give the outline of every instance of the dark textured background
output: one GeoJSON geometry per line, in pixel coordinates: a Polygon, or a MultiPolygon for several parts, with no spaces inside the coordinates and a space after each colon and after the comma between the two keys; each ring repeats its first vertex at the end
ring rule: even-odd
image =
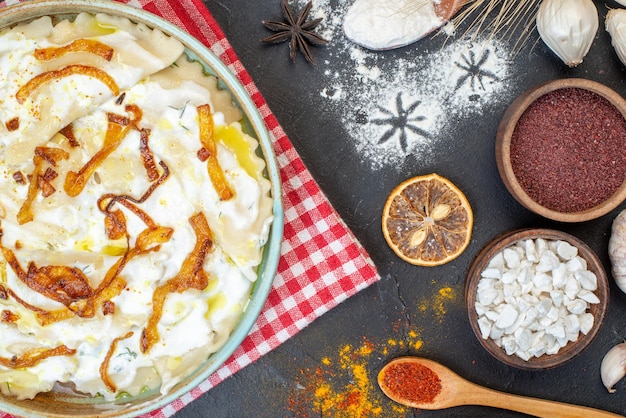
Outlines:
{"type": "MultiPolygon", "coordinates": [[[[463,417],[521,416],[493,409],[467,406],[438,412],[395,409],[378,389],[374,379],[383,363],[399,355],[414,354],[435,359],[474,382],[503,391],[595,407],[626,415],[626,379],[617,385],[617,394],[608,394],[600,380],[600,363],[607,350],[626,339],[626,298],[611,281],[611,297],[606,321],[592,345],[570,363],[547,371],[520,371],[499,363],[482,349],[469,326],[463,303],[464,276],[473,257],[494,235],[520,227],[546,227],[564,230],[582,239],[595,250],[609,271],[607,248],[611,222],[624,206],[597,220],[579,224],[560,224],[543,219],[525,210],[509,195],[499,177],[494,157],[494,140],[498,124],[510,100],[497,100],[472,118],[460,118],[452,130],[436,133],[444,138],[432,161],[423,162],[418,155],[407,155],[402,164],[373,171],[350,145],[338,114],[329,111],[314,86],[324,82],[323,72],[340,70],[345,64],[334,51],[341,35],[337,33],[329,46],[312,49],[317,65],[311,67],[300,55],[294,65],[289,59],[287,45],[269,46],[258,41],[269,33],[260,22],[264,19],[281,20],[279,0],[204,0],[312,174],[376,263],[383,280],[331,310],[286,343],[230,378],[178,413],[176,417],[230,417],[347,416],[339,406],[323,414],[314,394],[316,371],[325,377],[333,395],[347,393],[356,383],[350,367],[362,363],[370,375],[363,398],[380,409],[377,416],[463,417]],[[435,268],[414,267],[398,259],[386,245],[380,229],[380,214],[387,195],[398,183],[412,176],[436,172],[453,180],[465,193],[474,209],[475,221],[472,240],[466,251],[451,263],[435,268]],[[351,365],[341,365],[342,350],[353,351],[351,365]],[[437,298],[439,288],[452,288],[455,297],[437,298]]],[[[562,77],[581,77],[599,81],[626,95],[625,70],[613,52],[608,34],[604,31],[604,17],[609,7],[619,7],[612,0],[596,1],[600,14],[600,27],[591,51],[579,68],[568,69],[533,35],[515,58],[511,98],[540,82],[562,77]]],[[[441,37],[421,41],[401,49],[376,53],[379,62],[435,51],[442,41],[441,37]]],[[[334,0],[344,5],[350,0],[334,0]]]]}

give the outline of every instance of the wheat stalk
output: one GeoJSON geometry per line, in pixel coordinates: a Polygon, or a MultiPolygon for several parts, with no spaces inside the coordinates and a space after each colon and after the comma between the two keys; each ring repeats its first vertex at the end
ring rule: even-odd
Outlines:
{"type": "Polygon", "coordinates": [[[527,40],[535,28],[535,20],[540,0],[470,0],[468,4],[452,19],[453,24],[457,27],[469,20],[465,35],[472,33],[474,37],[489,30],[489,37],[496,37],[509,39],[521,31],[521,36],[517,39],[514,49],[520,48],[527,40]],[[493,19],[489,22],[488,18],[493,15],[493,19]]]}
{"type": "MultiPolygon", "coordinates": [[[[517,34],[521,34],[513,46],[513,51],[519,51],[530,37],[534,30],[537,11],[541,0],[468,0],[467,4],[460,11],[451,21],[454,27],[458,27],[462,24],[467,24],[464,35],[474,38],[487,32],[489,40],[495,37],[509,40],[517,34]]],[[[434,0],[409,0],[402,9],[401,13],[413,13],[434,0]]],[[[443,30],[438,33],[446,32],[443,30]]]]}

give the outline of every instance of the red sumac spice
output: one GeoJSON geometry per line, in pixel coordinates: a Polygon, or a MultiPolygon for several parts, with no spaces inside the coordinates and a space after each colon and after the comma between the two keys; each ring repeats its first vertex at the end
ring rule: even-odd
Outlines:
{"type": "Polygon", "coordinates": [[[548,93],[535,100],[522,114],[512,135],[510,154],[513,171],[520,185],[532,200],[551,210],[567,213],[579,212],[596,207],[616,192],[626,178],[626,122],[620,111],[606,99],[598,94],[582,88],[561,88],[548,93]]]}
{"type": "Polygon", "coordinates": [[[417,403],[431,403],[441,391],[441,381],[438,375],[429,368],[421,364],[412,362],[402,362],[389,365],[384,373],[383,380],[385,385],[395,394],[410,401],[417,403]]]}

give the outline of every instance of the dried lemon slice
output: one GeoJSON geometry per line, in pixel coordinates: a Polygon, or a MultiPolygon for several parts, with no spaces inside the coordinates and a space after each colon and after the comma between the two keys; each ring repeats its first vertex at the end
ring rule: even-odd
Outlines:
{"type": "Polygon", "coordinates": [[[429,174],[408,179],[396,187],[389,196],[384,208],[382,218],[382,230],[387,243],[400,258],[412,264],[423,266],[435,266],[449,262],[461,254],[469,244],[473,225],[473,215],[469,202],[463,193],[449,180],[436,174],[429,174]]]}

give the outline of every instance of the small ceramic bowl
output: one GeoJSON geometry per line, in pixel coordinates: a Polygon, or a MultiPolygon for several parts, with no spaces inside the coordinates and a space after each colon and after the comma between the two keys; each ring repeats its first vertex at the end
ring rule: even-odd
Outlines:
{"type": "Polygon", "coordinates": [[[609,295],[609,286],[607,276],[602,264],[595,253],[581,240],[569,234],[557,230],[545,229],[521,229],[508,232],[492,240],[479,252],[469,268],[466,279],[465,292],[466,307],[471,327],[481,345],[495,358],[508,365],[523,369],[549,369],[563,364],[570,360],[583,351],[595,337],[603,322],[608,305],[609,295]],[[578,249],[578,256],[582,257],[587,263],[587,269],[595,274],[597,278],[597,288],[593,293],[599,298],[599,303],[589,304],[586,312],[591,313],[594,319],[592,328],[585,334],[579,333],[576,341],[571,341],[559,349],[556,354],[544,354],[537,357],[532,356],[527,360],[515,354],[509,354],[491,338],[483,338],[479,324],[479,316],[476,309],[476,303],[479,299],[477,287],[483,273],[494,256],[517,243],[531,240],[535,241],[540,238],[549,241],[564,241],[578,249]]]}
{"type": "MultiPolygon", "coordinates": [[[[570,88],[586,90],[600,96],[605,99],[626,119],[626,101],[616,92],[604,85],[590,80],[575,78],[556,80],[542,84],[524,93],[513,102],[505,113],[498,128],[495,147],[497,166],[501,177],[508,190],[517,201],[529,210],[546,218],[562,222],[582,222],[597,218],[604,215],[614,209],[626,199],[626,181],[622,181],[618,187],[607,197],[599,202],[590,203],[582,209],[558,209],[554,206],[539,203],[532,197],[533,193],[528,191],[529,184],[523,187],[520,180],[516,175],[512,161],[512,139],[520,119],[533,103],[543,96],[557,90],[570,88]]],[[[577,182],[560,177],[561,173],[554,173],[551,179],[548,174],[545,178],[534,178],[532,188],[540,187],[545,189],[549,185],[561,189],[577,182]]],[[[535,161],[524,161],[527,166],[536,166],[535,161]]],[[[558,199],[558,203],[569,200],[566,196],[558,199]]],[[[590,190],[578,194],[589,197],[590,190]]],[[[595,151],[595,146],[588,144],[591,153],[595,151]]],[[[616,166],[623,167],[623,161],[617,161],[616,166]]],[[[566,104],[562,103],[556,108],[565,108],[566,104]]],[[[527,138],[520,135],[519,143],[527,138]]],[[[552,154],[548,152],[541,155],[552,154]]]]}

